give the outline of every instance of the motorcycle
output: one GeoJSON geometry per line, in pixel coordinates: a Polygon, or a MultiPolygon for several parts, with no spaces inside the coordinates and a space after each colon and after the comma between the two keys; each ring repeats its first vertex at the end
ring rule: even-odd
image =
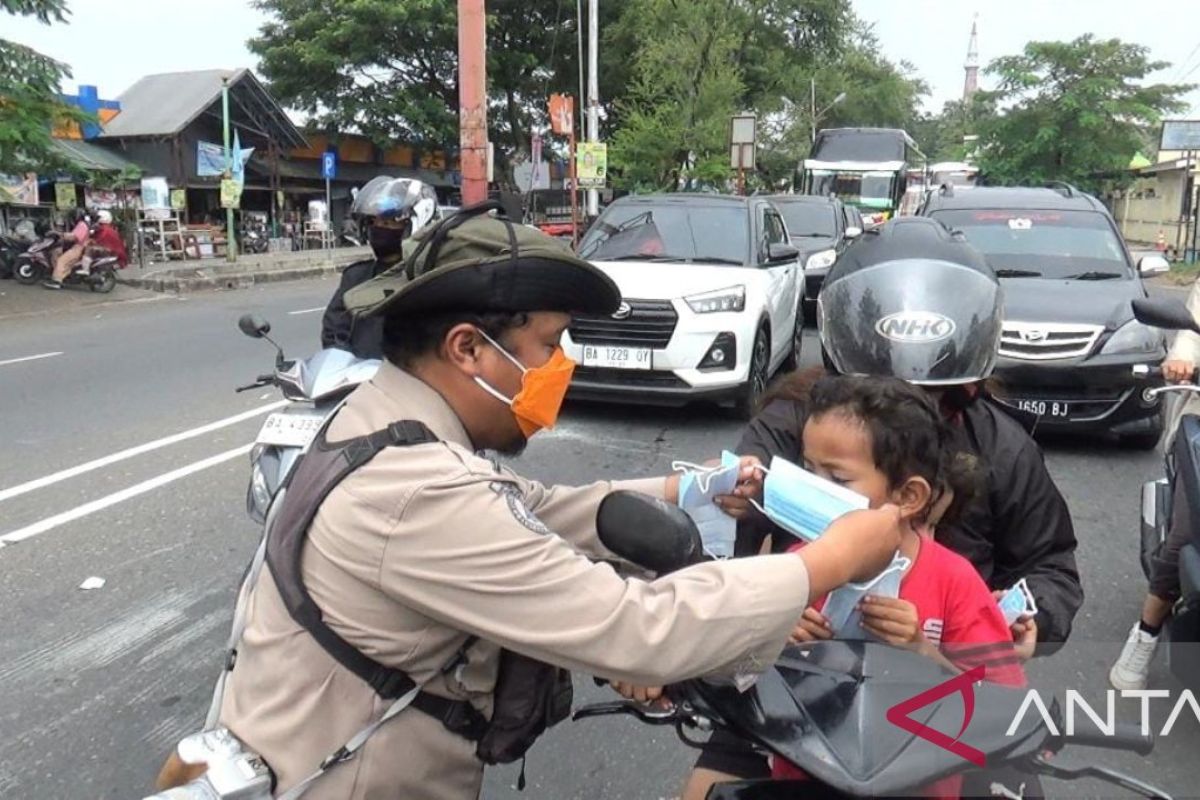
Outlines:
{"type": "MultiPolygon", "coordinates": [[[[1143,571],[1149,580],[1154,555],[1165,542],[1174,514],[1188,514],[1193,539],[1181,547],[1179,555],[1179,572],[1181,595],[1166,622],[1166,659],[1169,670],[1185,685],[1200,691],[1200,582],[1200,416],[1184,413],[1165,459],[1165,477],[1143,484],[1141,496],[1141,530],[1140,553],[1143,571]],[[1183,508],[1174,508],[1176,485],[1182,481],[1186,500],[1183,508]]],[[[1143,324],[1168,330],[1200,332],[1200,327],[1187,308],[1179,304],[1137,299],[1132,303],[1135,318],[1143,324]]],[[[1145,393],[1151,399],[1162,394],[1200,394],[1200,368],[1188,382],[1145,389],[1145,393]]],[[[1161,367],[1149,365],[1138,365],[1133,368],[1136,375],[1148,380],[1162,378],[1161,367]]]]}
{"type": "MultiPolygon", "coordinates": [[[[62,235],[55,231],[48,231],[38,240],[17,256],[14,272],[15,279],[21,284],[30,285],[46,280],[52,275],[54,265],[63,248],[62,235]]],[[[78,262],[63,282],[64,285],[87,285],[92,292],[109,293],[115,288],[117,281],[118,258],[107,254],[101,256],[85,257],[78,262]]]]}
{"type": "Polygon", "coordinates": [[[14,275],[18,256],[29,248],[30,243],[16,236],[5,233],[0,233],[0,279],[12,279],[14,275]]]}
{"type": "Polygon", "coordinates": [[[272,373],[260,375],[253,383],[236,388],[237,393],[267,386],[276,386],[291,404],[268,416],[258,434],[251,452],[251,478],[247,492],[247,514],[257,523],[262,524],[278,491],[318,430],[352,390],[375,374],[381,362],[375,359],[359,359],[348,351],[332,348],[320,350],[305,361],[285,359],[283,349],[269,337],[270,323],[250,314],[239,318],[238,325],[243,334],[252,338],[264,339],[276,348],[275,368],[272,373]]]}
{"type": "Polygon", "coordinates": [[[261,224],[251,223],[243,226],[240,241],[242,252],[249,254],[259,254],[268,252],[269,243],[265,228],[261,224]]]}
{"type": "MultiPolygon", "coordinates": [[[[649,725],[673,727],[686,746],[702,746],[691,734],[720,728],[778,758],[786,759],[809,775],[811,780],[750,780],[717,784],[709,791],[708,800],[769,800],[910,795],[935,781],[975,768],[974,764],[890,721],[890,710],[954,676],[935,661],[907,650],[869,641],[826,640],[787,647],[775,665],[760,676],[753,688],[743,692],[731,685],[696,678],[665,687],[666,706],[620,701],[583,706],[572,715],[574,720],[625,714],[649,725]]],[[[1070,743],[1149,754],[1154,737],[1142,734],[1138,725],[1118,723],[1108,736],[1096,726],[1085,729],[1077,723],[1067,734],[1057,702],[1050,705],[1053,729],[1042,714],[1019,714],[1027,693],[1021,690],[982,681],[919,706],[908,721],[934,731],[959,731],[958,737],[943,736],[948,743],[966,742],[984,757],[989,773],[999,768],[1064,780],[1098,779],[1147,798],[1169,798],[1166,793],[1138,779],[1100,765],[1071,767],[1056,763],[1052,757],[1070,743]]],[[[597,518],[598,535],[607,548],[627,560],[661,574],[705,559],[699,533],[686,513],[665,501],[619,490],[603,500],[597,518]]],[[[1024,792],[993,783],[992,793],[1019,798],[1024,792]]]]}

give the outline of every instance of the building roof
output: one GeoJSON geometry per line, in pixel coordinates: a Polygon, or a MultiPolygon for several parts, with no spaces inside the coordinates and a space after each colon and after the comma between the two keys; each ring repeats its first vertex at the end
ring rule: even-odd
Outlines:
{"type": "Polygon", "coordinates": [[[122,112],[105,125],[100,138],[125,138],[159,136],[173,136],[179,133],[221,98],[223,80],[228,78],[231,98],[231,116],[235,116],[240,126],[273,138],[283,147],[305,147],[303,137],[280,106],[248,69],[227,70],[215,69],[144,76],[118,97],[122,112]]]}
{"type": "Polygon", "coordinates": [[[53,147],[65,158],[79,168],[90,171],[117,172],[128,169],[141,169],[136,163],[109,149],[83,140],[54,138],[52,142],[53,147]]]}

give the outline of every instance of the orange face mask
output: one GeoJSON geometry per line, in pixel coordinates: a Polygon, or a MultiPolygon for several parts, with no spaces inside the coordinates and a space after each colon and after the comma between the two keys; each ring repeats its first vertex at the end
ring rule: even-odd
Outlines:
{"type": "Polygon", "coordinates": [[[484,332],[480,331],[481,335],[518,368],[523,371],[522,388],[512,399],[508,398],[477,376],[474,381],[490,394],[511,407],[520,429],[527,439],[543,428],[553,428],[558,416],[576,365],[571,359],[567,358],[561,347],[556,347],[550,359],[539,367],[527,368],[484,332]]]}

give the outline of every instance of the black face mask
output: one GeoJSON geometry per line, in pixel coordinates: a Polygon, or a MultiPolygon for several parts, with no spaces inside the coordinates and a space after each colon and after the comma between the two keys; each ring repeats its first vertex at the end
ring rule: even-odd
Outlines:
{"type": "Polygon", "coordinates": [[[377,259],[384,259],[397,256],[402,252],[402,244],[405,237],[405,231],[401,229],[373,226],[368,229],[368,241],[377,259]]]}

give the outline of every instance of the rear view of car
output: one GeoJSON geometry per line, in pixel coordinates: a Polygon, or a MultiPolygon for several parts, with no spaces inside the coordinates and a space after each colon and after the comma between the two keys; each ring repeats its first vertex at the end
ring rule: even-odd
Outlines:
{"type": "Polygon", "coordinates": [[[804,195],[778,195],[768,198],[784,218],[791,241],[800,252],[801,262],[804,267],[806,300],[814,305],[824,280],[846,241],[862,234],[862,222],[858,211],[835,198],[804,195]]]}
{"type": "Polygon", "coordinates": [[[1152,447],[1160,436],[1163,422],[1160,400],[1145,393],[1147,386],[1133,376],[1133,365],[1156,362],[1166,355],[1163,335],[1133,319],[1131,300],[1148,296],[1138,274],[1166,269],[1162,258],[1148,257],[1136,268],[1106,209],[1094,198],[1062,183],[1051,188],[973,188],[965,193],[946,188],[931,196],[922,212],[963,233],[988,259],[1004,286],[1006,316],[997,373],[1004,391],[999,399],[1037,417],[1040,431],[1112,433],[1133,446],[1152,447]]]}
{"type": "Polygon", "coordinates": [[[570,396],[674,404],[701,399],[734,404],[742,414],[754,409],[774,371],[798,362],[803,324],[802,304],[804,277],[798,253],[777,210],[763,198],[674,194],[626,197],[614,202],[594,223],[580,244],[579,254],[609,274],[620,287],[625,301],[613,316],[577,317],[564,337],[564,349],[578,364],[570,396]]]}

